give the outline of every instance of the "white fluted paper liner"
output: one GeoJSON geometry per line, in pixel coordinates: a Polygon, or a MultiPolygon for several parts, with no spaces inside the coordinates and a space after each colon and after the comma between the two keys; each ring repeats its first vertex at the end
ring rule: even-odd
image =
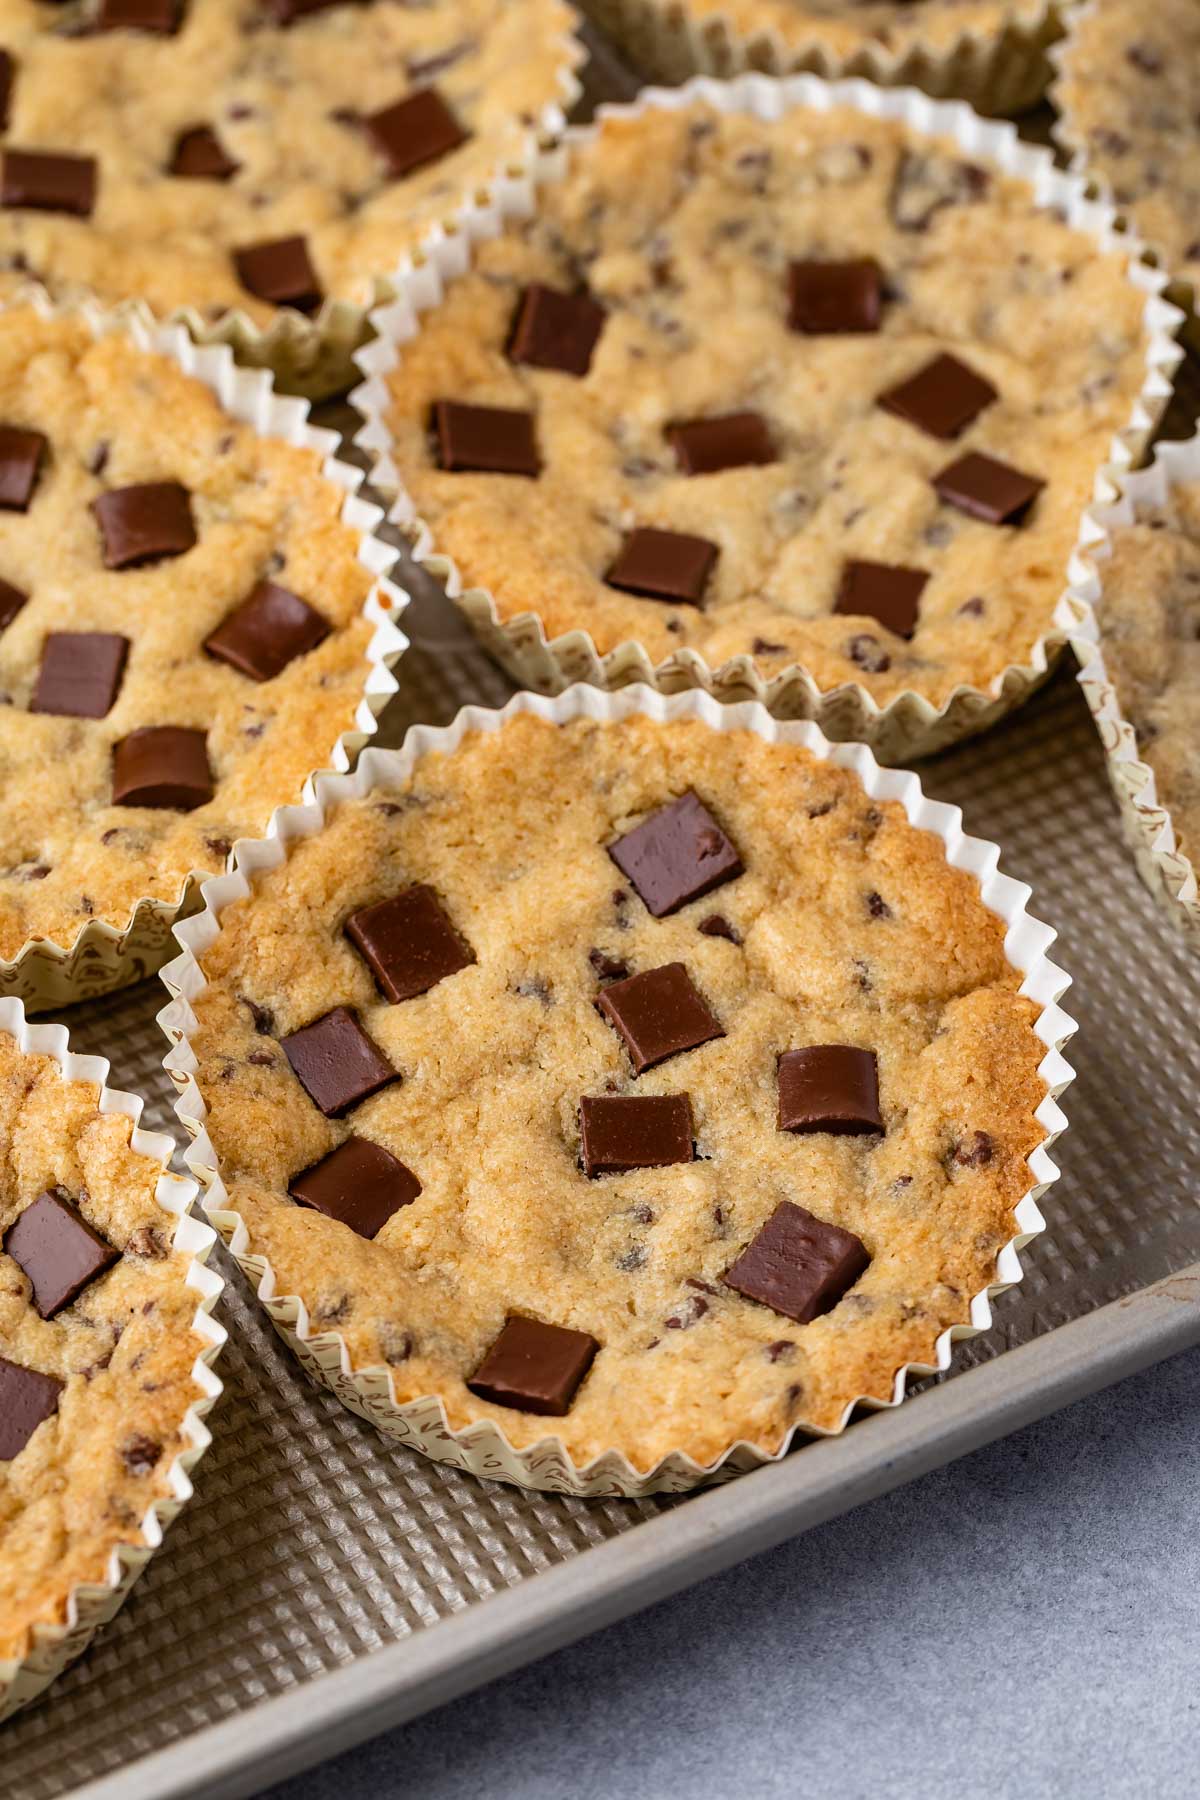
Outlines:
{"type": "Polygon", "coordinates": [[[1128,476],[1120,498],[1111,506],[1094,511],[1090,539],[1075,557],[1069,603],[1072,615],[1071,644],[1080,666],[1079,680],[1103,745],[1108,773],[1121,813],[1123,827],[1143,879],[1173,921],[1196,947],[1200,948],[1200,900],[1196,869],[1189,855],[1178,847],[1170,810],[1158,800],[1154,771],[1140,756],[1135,729],[1124,714],[1104,659],[1103,594],[1106,564],[1112,553],[1112,533],[1133,523],[1144,509],[1163,506],[1176,483],[1200,481],[1200,436],[1158,445],[1151,465],[1128,476]]]}
{"type": "MultiPolygon", "coordinates": [[[[470,266],[474,243],[499,235],[506,222],[533,216],[539,188],[563,177],[574,149],[594,135],[595,126],[569,131],[563,145],[542,155],[533,173],[499,184],[490,202],[463,219],[459,231],[430,239],[422,265],[397,277],[398,299],[371,315],[377,335],[356,357],[366,379],[351,398],[366,421],[355,441],[373,457],[372,483],[394,499],[389,518],[413,540],[413,554],[446,588],[485,647],[520,684],[550,695],[579,680],[614,691],[634,681],[671,693],[699,686],[722,701],[758,700],[777,718],[813,719],[830,738],[867,742],[883,762],[903,762],[927,755],[996,724],[1044,680],[1066,640],[1067,617],[1060,599],[1049,629],[1032,644],[1025,659],[1000,671],[985,690],[962,684],[939,706],[909,689],[882,705],[857,682],[822,691],[800,663],[767,678],[750,655],[738,656],[715,669],[694,649],[681,648],[655,667],[644,647],[630,640],[601,656],[590,634],[577,628],[550,641],[534,612],[503,620],[489,590],[468,586],[405,490],[388,427],[388,375],[403,363],[403,346],[420,332],[421,315],[439,305],[449,284],[470,266]]],[[[703,100],[719,110],[774,120],[795,106],[825,111],[848,105],[876,118],[898,120],[923,135],[952,138],[966,155],[1029,183],[1040,205],[1060,207],[1071,225],[1091,235],[1100,248],[1128,256],[1128,279],[1145,298],[1146,361],[1144,385],[1095,478],[1094,504],[1113,500],[1121,478],[1148,441],[1171,395],[1172,376],[1183,353],[1174,339],[1184,315],[1162,297],[1167,277],[1143,258],[1140,241],[1120,226],[1114,208],[1093,198],[1082,178],[1059,172],[1047,150],[1022,142],[1012,126],[983,119],[959,102],[936,102],[912,90],[888,90],[858,80],[831,84],[805,74],[784,80],[752,75],[724,84],[700,78],[679,89],[650,89],[629,105],[602,109],[602,116],[629,118],[653,108],[681,109],[703,100]]]]}
{"type": "Polygon", "coordinates": [[[827,79],[864,78],[880,86],[917,88],[936,98],[959,98],[988,114],[1005,115],[1024,111],[1041,99],[1051,76],[1046,50],[1061,33],[1061,0],[1025,0],[1009,9],[1010,16],[990,29],[961,26],[894,49],[863,34],[861,44],[848,54],[839,53],[814,17],[808,36],[798,26],[787,36],[768,24],[749,31],[715,6],[703,6],[696,0],[584,0],[585,8],[609,34],[639,70],[656,80],[679,82],[698,74],[724,79],[754,70],[777,76],[807,71],[827,79]]]}
{"type": "Polygon", "coordinates": [[[999,848],[964,833],[959,809],[926,798],[914,773],[884,769],[862,745],[832,745],[812,723],[777,723],[756,703],[723,707],[699,690],[668,698],[642,686],[611,695],[581,684],[554,699],[520,693],[500,712],[467,706],[447,728],[414,727],[400,751],[368,750],[352,776],[317,776],[310,804],[277,810],[267,839],[238,845],[235,870],[203,884],[204,910],[175,928],[183,952],[161,972],[172,999],[158,1017],[172,1047],[164,1063],[179,1091],[175,1109],[192,1141],[184,1159],[206,1188],[204,1207],[246,1274],[276,1329],[310,1373],[357,1413],[411,1448],[479,1476],[585,1497],[680,1492],[782,1458],[796,1436],[813,1431],[798,1425],[774,1456],[746,1441],[737,1442],[705,1466],[679,1450],[646,1471],[638,1471],[614,1448],[580,1468],[552,1433],[528,1449],[514,1448],[498,1425],[485,1419],[454,1430],[435,1394],[399,1403],[387,1367],[353,1368],[345,1341],[337,1331],[313,1329],[304,1300],[279,1291],[275,1271],[254,1244],[242,1215],[231,1209],[217,1154],[205,1128],[206,1108],[195,1079],[197,1063],[188,1038],[197,1021],[191,1004],[207,986],[200,959],[218,935],[223,907],[250,894],[256,874],[284,863],[290,841],[317,833],[337,802],[401,783],[425,753],[454,751],[469,731],[495,731],[523,712],[559,725],[582,716],[605,724],[641,712],[660,722],[697,718],[716,731],[751,730],[768,742],[795,744],[858,776],[871,798],[899,801],[912,824],[941,838],[949,864],[978,878],[984,903],[1005,921],[1007,960],[1025,976],[1020,990],[1042,1008],[1035,1030],[1047,1049],[1039,1071],[1048,1091],[1035,1116],[1047,1135],[1028,1160],[1030,1187],[1015,1209],[1016,1235],[999,1253],[994,1281],[971,1299],[970,1322],[948,1328],[937,1338],[933,1364],[908,1363],[896,1371],[890,1399],[864,1396],[848,1404],[836,1430],[842,1430],[858,1404],[875,1409],[900,1403],[909,1379],[949,1369],[953,1342],[989,1329],[992,1298],[1022,1279],[1018,1250],[1045,1227],[1037,1202],[1059,1173],[1048,1152],[1066,1122],[1056,1100],[1074,1074],[1060,1050],[1076,1026],[1057,1004],[1070,979],[1045,955],[1056,934],[1025,912],[1030,889],[998,872],[999,848]]]}
{"type": "MultiPolygon", "coordinates": [[[[119,331],[141,349],[170,356],[185,373],[206,383],[229,414],[260,433],[315,452],[323,459],[322,475],[345,493],[340,517],[358,536],[358,559],[375,577],[363,611],[374,628],[366,650],[362,693],[352,729],[342,733],[328,752],[327,765],[342,771],[374,733],[383,708],[398,688],[391,669],[408,642],[396,625],[409,597],[387,577],[399,553],[375,535],[383,510],[359,497],[363,471],[337,458],[338,433],[308,424],[308,402],[275,393],[268,371],[240,368],[228,347],[195,345],[181,325],[160,325],[141,305],[105,310],[92,303],[57,308],[40,289],[25,296],[48,318],[70,314],[84,318],[97,337],[119,331]]],[[[198,902],[200,874],[191,874],[173,902],[151,897],[139,899],[120,928],[100,918],[87,920],[70,943],[59,944],[45,937],[30,938],[12,959],[0,958],[0,995],[16,995],[30,1012],[42,1012],[103,995],[152,975],[172,952],[171,926],[198,902]]]]}
{"type": "Polygon", "coordinates": [[[191,1213],[198,1190],[196,1181],[170,1173],[169,1165],[177,1147],[172,1137],[140,1128],[143,1098],[105,1085],[111,1067],[107,1058],[72,1052],[65,1026],[28,1023],[19,998],[0,998],[0,1031],[14,1038],[22,1052],[51,1057],[60,1067],[64,1081],[93,1084],[99,1089],[97,1107],[102,1114],[122,1114],[131,1121],[131,1149],[162,1167],[155,1194],[158,1205],[176,1218],[172,1244],[191,1258],[185,1283],[198,1297],[191,1329],[202,1345],[191,1372],[197,1396],[179,1426],[185,1445],[167,1470],[168,1493],[151,1503],[130,1540],[112,1551],[103,1580],[74,1586],[67,1599],[64,1619],[34,1626],[26,1654],[20,1659],[0,1658],[0,1722],[37,1697],[87,1646],[96,1630],[116,1614],[139,1575],[161,1545],[167,1528],[192,1496],[192,1472],[212,1441],[204,1420],[223,1390],[213,1366],[228,1335],[212,1312],[225,1283],[206,1263],[217,1237],[213,1229],[191,1213]]]}

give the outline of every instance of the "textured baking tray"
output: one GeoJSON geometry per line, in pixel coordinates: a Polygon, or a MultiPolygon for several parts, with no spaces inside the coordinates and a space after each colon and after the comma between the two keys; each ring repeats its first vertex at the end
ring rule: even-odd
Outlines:
{"type": "MultiPolygon", "coordinates": [[[[1125,852],[1093,727],[1069,670],[1000,730],[925,767],[927,789],[964,807],[968,829],[1000,842],[1007,872],[1033,884],[1036,912],[1061,931],[1055,955],[1076,980],[1067,1004],[1081,1026],[1068,1051],[1080,1074],[1065,1099],[1072,1125],[1059,1149],[1063,1176],[1046,1197],[1048,1231],[1024,1252],[1025,1283],[997,1303],[995,1329],[957,1352],[953,1370],[894,1411],[858,1419],[840,1439],[806,1444],[782,1463],[690,1499],[589,1503],[482,1483],[395,1447],[308,1382],[266,1324],[222,1251],[231,1342],[221,1368],[228,1392],[212,1419],[215,1446],[200,1468],[196,1495],[121,1615],[41,1703],[0,1730],[4,1792],[22,1800],[126,1800],[242,1796],[398,1722],[1200,1340],[1200,965],[1173,937],[1125,852]]],[[[502,704],[511,686],[469,641],[440,597],[423,589],[404,621],[415,642],[378,741],[394,744],[414,720],[447,721],[462,701],[502,704]]],[[[66,1014],[78,1048],[112,1056],[114,1083],[147,1095],[147,1125],[177,1132],[154,1014],[164,998],[157,982],[66,1014]]],[[[1168,429],[1180,436],[1200,406],[1200,382],[1191,381],[1168,429]]]]}

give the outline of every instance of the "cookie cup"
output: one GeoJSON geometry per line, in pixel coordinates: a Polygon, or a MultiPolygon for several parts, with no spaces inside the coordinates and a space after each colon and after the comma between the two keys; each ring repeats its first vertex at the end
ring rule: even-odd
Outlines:
{"type": "MultiPolygon", "coordinates": [[[[363,472],[338,458],[339,434],[309,424],[307,402],[276,393],[268,372],[240,368],[228,346],[198,346],[179,324],[160,326],[141,305],[107,311],[91,304],[58,308],[39,289],[29,296],[45,317],[81,316],[97,338],[121,332],[139,349],[168,356],[186,373],[208,386],[231,417],[251,426],[257,433],[314,451],[322,458],[324,478],[345,492],[340,519],[358,535],[358,559],[375,577],[363,611],[373,628],[363,667],[363,688],[352,729],[342,733],[319,765],[344,770],[376,730],[379,716],[398,686],[390,670],[408,642],[396,625],[408,597],[387,578],[399,552],[374,535],[384,513],[359,495],[363,472]]],[[[12,958],[0,958],[0,996],[16,996],[32,1014],[99,997],[152,976],[173,951],[172,925],[198,904],[200,873],[189,874],[175,899],[139,898],[121,927],[99,918],[87,920],[70,942],[59,943],[43,936],[28,939],[12,958]]]]}
{"type": "Polygon", "coordinates": [[[112,1552],[102,1576],[69,1589],[59,1615],[34,1623],[20,1658],[0,1658],[0,1722],[34,1699],[86,1648],[95,1632],[116,1614],[140,1574],[163,1543],[165,1531],[193,1494],[191,1475],[212,1441],[204,1420],[223,1390],[213,1367],[228,1334],[212,1313],[225,1283],[206,1263],[217,1237],[212,1228],[191,1214],[198,1184],[169,1172],[176,1145],[171,1137],[139,1128],[144,1099],[105,1085],[110,1066],[106,1058],[72,1052],[65,1026],[28,1023],[20,999],[0,997],[0,1032],[12,1037],[22,1052],[50,1057],[58,1064],[64,1081],[93,1084],[98,1090],[97,1107],[102,1114],[121,1114],[131,1121],[130,1148],[161,1167],[155,1195],[158,1204],[175,1219],[172,1244],[191,1258],[185,1283],[198,1297],[191,1329],[202,1345],[191,1372],[197,1396],[186,1412],[179,1429],[186,1445],[166,1471],[166,1492],[148,1507],[143,1517],[112,1552]]]}
{"type": "Polygon", "coordinates": [[[774,75],[808,71],[828,79],[860,76],[880,86],[915,86],[934,97],[964,99],[986,114],[1008,115],[1036,105],[1052,76],[1046,50],[1061,35],[1063,6],[1054,0],[1017,0],[1002,28],[965,25],[951,18],[924,22],[921,30],[904,32],[901,43],[892,46],[858,28],[829,20],[795,18],[785,30],[771,20],[757,21],[754,0],[732,0],[723,8],[718,0],[586,0],[586,10],[613,38],[638,69],[655,79],[676,83],[696,74],[725,78],[754,70],[774,75]]]}
{"type": "Polygon", "coordinates": [[[204,1207],[252,1284],[273,1325],[312,1376],[382,1431],[423,1454],[485,1478],[584,1497],[681,1492],[781,1459],[799,1437],[838,1435],[859,1405],[876,1410],[900,1404],[910,1379],[949,1369],[954,1342],[989,1329],[992,1298],[1022,1279],[1018,1250],[1045,1227],[1037,1202],[1058,1173],[1048,1151],[1066,1123],[1056,1099],[1073,1076],[1060,1049],[1076,1027],[1057,1003],[1069,980],[1045,955],[1055,933],[1025,913],[1030,889],[997,872],[998,847],[964,834],[959,809],[926,799],[914,774],[883,769],[863,745],[832,745],[812,723],[777,723],[757,704],[723,707],[699,691],[668,698],[642,686],[611,695],[581,684],[552,700],[522,692],[499,713],[466,707],[448,728],[414,727],[400,752],[369,751],[352,776],[318,776],[308,805],[277,810],[268,840],[239,844],[234,870],[203,885],[204,911],[175,928],[183,952],[161,972],[172,999],[158,1017],[172,1047],[164,1063],[179,1091],[175,1108],[192,1141],[185,1160],[206,1188],[204,1207]],[[255,1244],[242,1216],[231,1208],[217,1155],[205,1128],[206,1108],[194,1077],[198,1065],[188,1038],[197,1021],[191,1005],[207,984],[199,960],[220,932],[222,909],[251,893],[256,875],[284,863],[291,841],[317,833],[337,801],[394,787],[426,753],[453,751],[469,732],[494,732],[519,713],[560,725],[582,717],[606,724],[641,713],[656,721],[700,720],[714,732],[751,731],[769,743],[795,744],[858,777],[870,797],[902,803],[910,823],[939,837],[949,864],[978,878],[984,904],[1005,921],[1007,960],[1025,976],[1020,990],[1042,1008],[1035,1030],[1047,1050],[1038,1070],[1047,1090],[1035,1116],[1045,1135],[1028,1159],[1029,1187],[1014,1209],[1016,1232],[998,1253],[994,1280],[970,1299],[966,1317],[937,1336],[929,1363],[907,1363],[895,1369],[886,1394],[864,1394],[847,1404],[832,1430],[797,1423],[775,1449],[740,1439],[704,1466],[680,1448],[641,1470],[614,1448],[579,1466],[552,1431],[529,1447],[515,1448],[499,1425],[485,1419],[454,1429],[437,1394],[398,1402],[391,1372],[384,1366],[354,1367],[341,1333],[314,1327],[303,1298],[280,1292],[274,1269],[255,1244]]]}
{"type": "Polygon", "coordinates": [[[1076,556],[1068,605],[1072,617],[1071,644],[1081,669],[1078,677],[1104,749],[1107,770],[1120,813],[1122,826],[1144,882],[1173,923],[1193,947],[1200,949],[1200,895],[1195,864],[1178,844],[1170,810],[1158,798],[1154,771],[1140,756],[1135,729],[1123,711],[1104,657],[1103,600],[1105,565],[1112,553],[1112,532],[1133,523],[1142,508],[1164,505],[1175,483],[1200,481],[1200,435],[1184,441],[1159,444],[1151,464],[1127,477],[1118,501],[1092,514],[1089,540],[1076,556]]]}
{"type": "MultiPolygon", "coordinates": [[[[468,585],[405,489],[387,422],[390,373],[403,366],[404,345],[420,333],[422,315],[438,307],[448,289],[471,265],[474,245],[502,233],[506,222],[535,216],[540,190],[564,177],[576,149],[594,136],[594,126],[569,131],[563,144],[542,155],[532,173],[501,182],[489,202],[463,218],[457,230],[431,238],[421,265],[397,275],[398,299],[371,315],[377,336],[356,358],[366,378],[351,398],[366,422],[355,441],[372,457],[372,483],[392,500],[390,519],[411,542],[415,559],[443,585],[485,648],[519,684],[550,696],[581,680],[613,692],[631,683],[646,683],[665,695],[699,687],[723,702],[759,701],[778,719],[810,719],[835,741],[864,741],[884,763],[914,761],[990,727],[1021,704],[1047,676],[1066,641],[1069,620],[1063,602],[1022,660],[1000,669],[985,689],[961,683],[939,706],[908,688],[881,705],[859,682],[822,690],[800,662],[770,674],[750,655],[737,656],[715,668],[695,649],[682,648],[655,665],[645,647],[631,639],[602,655],[590,633],[576,628],[550,640],[537,613],[503,617],[489,589],[468,585]]],[[[1140,241],[1120,226],[1114,207],[1093,198],[1084,180],[1057,170],[1048,151],[1022,142],[1011,125],[986,121],[959,102],[936,102],[913,90],[887,90],[859,81],[830,84],[808,74],[779,81],[752,74],[725,84],[699,78],[678,89],[651,89],[631,105],[604,109],[605,116],[632,118],[655,108],[679,110],[701,100],[724,112],[772,120],[796,106],[822,111],[850,106],[873,118],[899,121],[922,135],[951,139],[966,157],[1028,182],[1041,205],[1060,208],[1068,223],[1091,236],[1099,247],[1128,255],[1128,279],[1144,299],[1145,378],[1126,425],[1115,434],[1094,479],[1094,503],[1114,500],[1122,477],[1146,445],[1171,395],[1171,378],[1183,353],[1174,339],[1184,315],[1164,298],[1167,276],[1144,257],[1140,241]]]]}

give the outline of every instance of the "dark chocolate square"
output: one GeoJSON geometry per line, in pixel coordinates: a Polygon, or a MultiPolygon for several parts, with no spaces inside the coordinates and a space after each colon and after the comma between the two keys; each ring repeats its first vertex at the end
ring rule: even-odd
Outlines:
{"type": "Polygon", "coordinates": [[[619,1031],[629,1050],[635,1071],[639,1074],[673,1056],[726,1035],[694,984],[683,962],[674,962],[609,984],[601,991],[597,1004],[604,1017],[619,1031]]]}
{"type": "Polygon", "coordinates": [[[861,1135],[885,1130],[879,1107],[877,1060],[874,1052],[846,1045],[818,1045],[787,1051],[778,1058],[778,1129],[807,1134],[861,1135]]]}
{"type": "Polygon", "coordinates": [[[831,1310],[862,1275],[871,1260],[863,1244],[854,1234],[820,1220],[801,1206],[787,1201],[781,1202],[758,1233],[727,1271],[723,1281],[745,1297],[803,1325],[831,1310]]]}
{"type": "Polygon", "coordinates": [[[289,1194],[301,1204],[345,1224],[363,1239],[373,1240],[396,1211],[412,1203],[423,1190],[414,1173],[380,1144],[352,1135],[319,1162],[295,1177],[289,1185],[289,1194]]]}
{"type": "Polygon", "coordinates": [[[585,1171],[589,1177],[639,1168],[670,1165],[694,1160],[693,1125],[690,1097],[686,1094],[663,1096],[584,1096],[580,1103],[581,1148],[585,1171]]]}
{"type": "Polygon", "coordinates": [[[435,891],[426,885],[412,885],[392,897],[357,911],[346,920],[346,933],[367,962],[382,993],[394,1004],[425,993],[439,982],[474,963],[475,957],[445,912],[435,891]]]}
{"type": "Polygon", "coordinates": [[[175,177],[189,179],[206,179],[223,182],[231,179],[241,166],[229,156],[213,129],[207,125],[200,125],[184,131],[176,142],[168,172],[175,177]]]}
{"type": "Polygon", "coordinates": [[[3,1249],[30,1280],[35,1308],[43,1319],[50,1319],[74,1301],[82,1291],[120,1260],[120,1253],[87,1223],[63,1193],[43,1191],[19,1215],[4,1236],[3,1249]]]}
{"type": "Polygon", "coordinates": [[[435,88],[425,87],[380,111],[364,117],[361,123],[383,158],[391,178],[400,178],[448,154],[468,141],[469,136],[435,88]]]}
{"type": "Polygon", "coordinates": [[[100,494],[91,505],[101,532],[105,568],[117,570],[136,567],[186,553],[197,541],[188,491],[178,482],[169,481],[134,485],[100,494]]]}
{"type": "Polygon", "coordinates": [[[466,1387],[480,1398],[495,1404],[541,1415],[564,1416],[601,1346],[590,1334],[512,1314],[466,1387]]]}
{"type": "Polygon", "coordinates": [[[181,12],[180,0],[101,0],[95,23],[95,29],[101,32],[126,30],[161,36],[174,36],[179,29],[181,12]]]}
{"type": "Polygon", "coordinates": [[[930,435],[945,440],[956,438],[998,397],[996,388],[952,355],[940,354],[911,377],[879,396],[877,405],[930,435]]]}
{"type": "Polygon", "coordinates": [[[104,717],[112,707],[120,687],[129,648],[129,640],[120,635],[104,633],[66,633],[50,633],[45,640],[39,674],[30,707],[31,712],[97,719],[104,717]]]}
{"type": "Polygon", "coordinates": [[[512,362],[583,377],[588,373],[594,349],[605,324],[606,312],[587,292],[566,293],[537,282],[525,288],[519,302],[508,353],[512,362]]]}
{"type": "Polygon", "coordinates": [[[451,472],[480,472],[535,478],[541,466],[536,439],[533,413],[527,411],[472,405],[443,400],[434,403],[433,418],[440,467],[451,472]]]}
{"type": "Polygon", "coordinates": [[[16,1458],[42,1422],[56,1413],[64,1384],[58,1378],[27,1368],[0,1357],[0,1462],[9,1462],[16,1458]]]}
{"type": "Polygon", "coordinates": [[[668,437],[684,475],[695,476],[718,472],[733,467],[770,464],[778,459],[766,422],[760,414],[752,410],[710,418],[687,421],[670,427],[668,437]]]}
{"type": "Polygon", "coordinates": [[[884,289],[882,269],[873,258],[839,261],[794,261],[789,268],[789,328],[798,332],[813,335],[875,333],[880,329],[884,289]]]}
{"type": "Polygon", "coordinates": [[[318,278],[310,260],[306,239],[298,234],[283,239],[258,242],[233,252],[235,271],[240,284],[250,293],[272,305],[288,306],[304,314],[316,313],[323,298],[318,278]]]}
{"type": "Polygon", "coordinates": [[[0,578],[0,631],[4,630],[11,624],[27,602],[28,595],[0,578]]]}
{"type": "Polygon", "coordinates": [[[257,682],[273,679],[297,657],[308,654],[327,638],[332,627],[327,619],[296,594],[264,578],[205,641],[205,651],[257,682]]]}
{"type": "Polygon", "coordinates": [[[48,440],[41,432],[14,426],[0,426],[0,508],[10,511],[27,512],[36,487],[44,457],[48,449],[48,440]]]}
{"type": "Polygon", "coordinates": [[[6,149],[0,157],[0,205],[6,208],[59,212],[87,218],[94,210],[97,186],[97,163],[93,157],[67,154],[6,149]]]}
{"type": "Polygon", "coordinates": [[[282,1038],[281,1043],[292,1069],[310,1097],[326,1117],[337,1119],[400,1077],[350,1009],[340,1005],[310,1024],[282,1038]]]}
{"type": "Polygon", "coordinates": [[[603,579],[609,586],[645,598],[699,606],[719,552],[717,544],[698,536],[649,527],[639,527],[628,534],[615,561],[603,579]]]}
{"type": "Polygon", "coordinates": [[[920,597],[930,577],[928,572],[903,566],[866,561],[848,561],[844,566],[834,610],[837,614],[873,617],[898,636],[910,640],[917,626],[920,597]]]}
{"type": "Polygon", "coordinates": [[[1028,475],[998,460],[979,453],[969,453],[948,466],[933,478],[933,486],[942,501],[983,522],[996,525],[1021,523],[1046,483],[1042,479],[1028,475]]]}
{"type": "Polygon", "coordinates": [[[129,807],[190,811],[208,803],[213,797],[213,779],[207,756],[205,732],[193,728],[164,726],[142,728],[130,733],[113,747],[112,803],[129,807]]]}
{"type": "Polygon", "coordinates": [[[609,847],[608,854],[630,881],[653,917],[664,917],[743,873],[743,864],[735,847],[693,791],[657,811],[609,847]]]}

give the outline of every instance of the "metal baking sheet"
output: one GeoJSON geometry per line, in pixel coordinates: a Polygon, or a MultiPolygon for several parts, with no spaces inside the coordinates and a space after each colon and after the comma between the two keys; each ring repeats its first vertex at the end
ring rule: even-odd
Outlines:
{"type": "MultiPolygon", "coordinates": [[[[220,1367],[227,1393],[211,1421],[216,1443],[198,1472],[197,1493],[120,1616],[44,1700],[0,1731],[7,1791],[23,1800],[174,1800],[242,1796],[1010,1431],[1086,1393],[1200,1340],[1200,972],[1144,890],[1122,843],[1093,728],[1070,672],[1066,670],[1003,728],[925,766],[928,791],[964,806],[968,829],[1001,842],[1006,871],[1033,884],[1035,912],[1061,931],[1057,957],[1075,977],[1065,1003],[1081,1026],[1067,1053],[1080,1072],[1065,1100],[1071,1126],[1059,1149],[1063,1176],[1047,1197],[1048,1232],[1025,1251],[1026,1281],[998,1303],[993,1332],[958,1351],[953,1369],[894,1412],[857,1419],[840,1439],[805,1444],[781,1464],[684,1500],[583,1502],[483,1483],[393,1446],[306,1379],[264,1320],[223,1251],[231,1343],[220,1367]]],[[[497,705],[512,691],[436,593],[422,587],[404,622],[414,641],[382,741],[396,743],[412,721],[446,722],[464,700],[497,705]]],[[[154,1015],[166,996],[155,983],[64,1014],[77,1047],[111,1056],[114,1082],[147,1095],[147,1124],[178,1135],[154,1015]]],[[[1175,434],[1197,410],[1194,385],[1176,410],[1175,434]]]]}

